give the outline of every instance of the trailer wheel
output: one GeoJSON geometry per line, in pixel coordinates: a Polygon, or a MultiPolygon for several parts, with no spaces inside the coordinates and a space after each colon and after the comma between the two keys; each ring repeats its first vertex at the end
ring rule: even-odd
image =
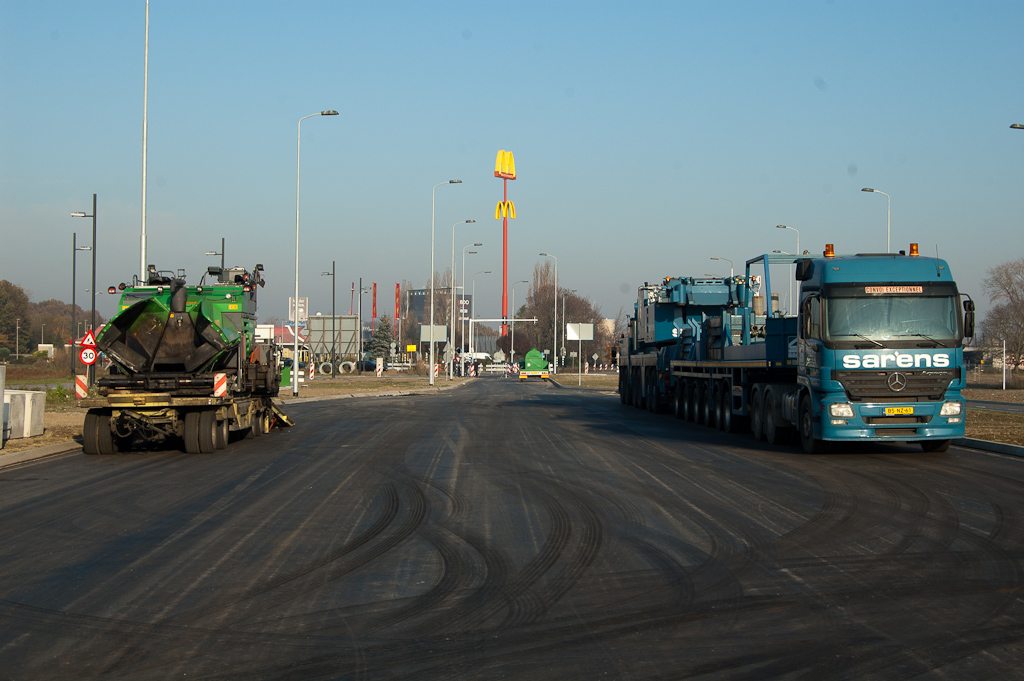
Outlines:
{"type": "Polygon", "coordinates": [[[100,454],[113,454],[118,452],[117,442],[114,438],[110,426],[110,414],[101,410],[90,410],[86,415],[83,426],[83,447],[84,453],[89,455],[100,454]]]}
{"type": "Polygon", "coordinates": [[[659,413],[659,398],[657,382],[657,374],[654,370],[648,372],[646,404],[647,410],[652,413],[659,413]]]}
{"type": "Polygon", "coordinates": [[[809,398],[806,396],[800,400],[799,422],[799,433],[802,447],[805,453],[810,454],[817,454],[826,453],[828,449],[828,442],[814,438],[813,420],[811,403],[809,398]]]}
{"type": "Polygon", "coordinates": [[[948,439],[942,440],[928,440],[920,441],[920,446],[924,452],[937,453],[946,452],[950,447],[952,440],[948,439]]]}
{"type": "Polygon", "coordinates": [[[619,373],[618,388],[620,399],[620,403],[624,405],[629,405],[630,401],[628,380],[626,371],[620,367],[619,373]]]}
{"type": "Polygon", "coordinates": [[[211,453],[216,450],[217,432],[217,426],[216,413],[211,410],[205,410],[199,413],[198,430],[198,440],[200,453],[211,453]]]}
{"type": "Polygon", "coordinates": [[[696,414],[694,408],[692,396],[693,388],[693,382],[689,379],[684,380],[682,389],[684,405],[684,419],[688,422],[694,422],[696,418],[696,414]]]}
{"type": "Polygon", "coordinates": [[[199,423],[200,413],[194,411],[185,413],[184,426],[184,444],[186,453],[192,454],[196,454],[200,453],[199,436],[199,423]]]}
{"type": "Polygon", "coordinates": [[[632,382],[632,405],[637,408],[644,408],[642,385],[640,370],[634,370],[632,373],[633,384],[632,382]]]}
{"type": "Polygon", "coordinates": [[[774,393],[768,388],[765,392],[763,400],[764,410],[764,424],[765,436],[768,443],[774,445],[784,443],[786,432],[784,427],[779,424],[779,417],[777,413],[774,393]]]}
{"type": "Polygon", "coordinates": [[[686,414],[685,405],[685,387],[683,381],[677,381],[673,391],[672,408],[673,416],[677,419],[684,419],[686,414]]]}
{"type": "Polygon", "coordinates": [[[226,448],[229,438],[229,419],[217,420],[214,442],[214,447],[219,450],[226,448]]]}
{"type": "Polygon", "coordinates": [[[763,394],[760,386],[754,386],[752,393],[750,411],[750,423],[753,436],[756,441],[762,440],[764,436],[763,394]]]}
{"type": "Polygon", "coordinates": [[[701,409],[702,413],[701,422],[710,427],[715,427],[714,389],[712,382],[708,380],[701,383],[701,409]]]}
{"type": "Polygon", "coordinates": [[[733,432],[732,398],[729,384],[726,380],[719,383],[721,387],[720,394],[719,408],[720,410],[718,423],[720,430],[726,432],[733,432]]]}

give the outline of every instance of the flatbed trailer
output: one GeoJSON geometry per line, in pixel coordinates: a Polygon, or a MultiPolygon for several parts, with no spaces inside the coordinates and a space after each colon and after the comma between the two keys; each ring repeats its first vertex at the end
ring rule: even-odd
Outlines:
{"type": "Polygon", "coordinates": [[[175,437],[183,440],[187,453],[209,453],[227,446],[231,432],[246,431],[255,436],[267,433],[279,422],[284,425],[294,425],[292,421],[269,396],[243,398],[227,397],[175,396],[164,393],[150,393],[130,391],[80,400],[80,406],[88,409],[83,428],[83,448],[86,454],[111,454],[128,449],[136,433],[148,439],[175,437]]]}

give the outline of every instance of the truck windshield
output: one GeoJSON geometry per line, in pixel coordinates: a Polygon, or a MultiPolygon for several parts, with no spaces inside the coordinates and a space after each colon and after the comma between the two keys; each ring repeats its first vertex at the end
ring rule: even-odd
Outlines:
{"type": "Polygon", "coordinates": [[[873,342],[925,340],[944,345],[955,343],[959,338],[959,330],[957,298],[950,296],[900,296],[834,297],[826,299],[827,339],[834,341],[869,341],[873,342]]]}

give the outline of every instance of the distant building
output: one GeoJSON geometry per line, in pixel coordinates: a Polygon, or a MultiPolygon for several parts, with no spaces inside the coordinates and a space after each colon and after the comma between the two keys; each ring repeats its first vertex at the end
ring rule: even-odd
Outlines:
{"type": "MultiPolygon", "coordinates": [[[[406,293],[406,315],[415,315],[421,323],[426,323],[429,316],[429,289],[409,289],[406,293]]],[[[438,311],[437,306],[448,304],[448,296],[449,288],[435,288],[435,316],[439,321],[442,317],[447,320],[448,315],[438,311]]],[[[462,303],[467,318],[472,304],[472,295],[462,295],[456,300],[457,304],[462,303]]]]}

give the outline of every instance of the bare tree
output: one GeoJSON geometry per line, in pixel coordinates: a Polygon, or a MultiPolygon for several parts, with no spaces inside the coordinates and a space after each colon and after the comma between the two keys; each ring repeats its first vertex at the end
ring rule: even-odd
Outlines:
{"type": "Polygon", "coordinates": [[[986,344],[1006,343],[1007,361],[1010,367],[1018,367],[1024,359],[1024,258],[1008,262],[989,269],[986,278],[981,284],[994,305],[981,324],[982,335],[986,344]]]}

